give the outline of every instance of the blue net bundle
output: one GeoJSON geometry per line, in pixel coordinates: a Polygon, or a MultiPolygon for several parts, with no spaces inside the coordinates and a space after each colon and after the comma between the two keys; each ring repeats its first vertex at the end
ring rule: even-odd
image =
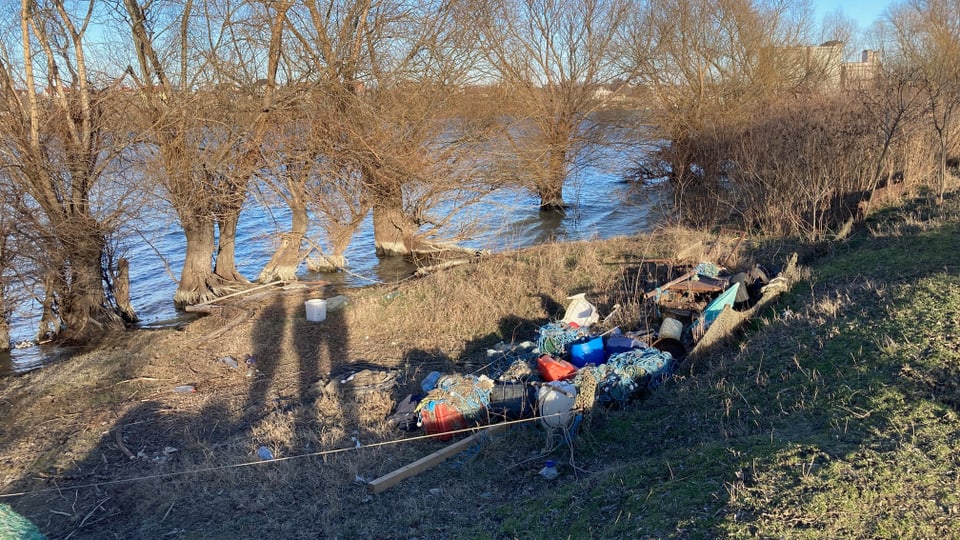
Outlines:
{"type": "Polygon", "coordinates": [[[465,420],[473,422],[481,420],[485,414],[493,384],[489,379],[482,379],[467,375],[445,375],[438,379],[436,387],[429,392],[420,402],[418,410],[432,411],[438,403],[445,403],[461,413],[465,420]]]}
{"type": "Polygon", "coordinates": [[[572,328],[565,324],[558,322],[549,323],[539,328],[538,333],[537,349],[542,353],[560,356],[567,353],[571,344],[581,339],[584,335],[580,328],[572,328]]]}
{"type": "MultiPolygon", "coordinates": [[[[610,356],[605,363],[598,366],[589,366],[579,371],[590,370],[590,375],[597,381],[596,398],[598,402],[624,404],[641,391],[656,388],[675,371],[677,363],[671,354],[651,347],[630,350],[610,356]]],[[[578,374],[578,378],[582,378],[582,374],[578,374]]]]}

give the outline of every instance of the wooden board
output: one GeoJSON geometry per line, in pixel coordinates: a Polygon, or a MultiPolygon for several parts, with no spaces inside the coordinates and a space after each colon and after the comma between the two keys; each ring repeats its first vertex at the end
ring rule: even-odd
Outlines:
{"type": "Polygon", "coordinates": [[[435,466],[450,457],[479,443],[484,436],[501,432],[508,426],[504,424],[495,424],[450,445],[403,467],[376,479],[367,484],[368,490],[375,494],[384,491],[409,477],[414,476],[435,466]]]}
{"type": "Polygon", "coordinates": [[[678,292],[697,293],[705,293],[722,292],[725,288],[721,285],[702,280],[690,280],[671,285],[667,287],[661,287],[661,289],[678,292]]]}
{"type": "Polygon", "coordinates": [[[644,294],[644,299],[646,299],[656,295],[660,292],[689,279],[695,275],[696,275],[696,271],[689,271],[683,275],[667,283],[644,294]]]}

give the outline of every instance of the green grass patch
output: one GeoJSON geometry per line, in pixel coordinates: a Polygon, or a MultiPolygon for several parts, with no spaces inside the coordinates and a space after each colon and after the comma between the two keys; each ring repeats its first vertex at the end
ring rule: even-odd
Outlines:
{"type": "Polygon", "coordinates": [[[960,532],[960,383],[960,287],[956,261],[960,245],[954,199],[941,208],[923,203],[878,214],[851,240],[811,263],[812,279],[796,285],[775,310],[754,322],[740,346],[715,356],[629,410],[606,413],[601,428],[581,437],[581,456],[598,470],[574,480],[569,473],[542,497],[521,506],[501,506],[500,538],[718,538],[909,538],[956,537],[960,532]]]}

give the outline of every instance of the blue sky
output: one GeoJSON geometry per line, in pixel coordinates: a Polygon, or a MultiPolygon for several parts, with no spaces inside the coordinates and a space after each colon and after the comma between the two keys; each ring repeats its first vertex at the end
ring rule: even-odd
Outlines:
{"type": "Polygon", "coordinates": [[[833,0],[813,0],[817,21],[822,20],[823,16],[834,13],[838,8],[841,9],[845,16],[854,19],[859,25],[861,30],[865,30],[885,11],[892,1],[876,0],[847,0],[843,1],[833,0]]]}

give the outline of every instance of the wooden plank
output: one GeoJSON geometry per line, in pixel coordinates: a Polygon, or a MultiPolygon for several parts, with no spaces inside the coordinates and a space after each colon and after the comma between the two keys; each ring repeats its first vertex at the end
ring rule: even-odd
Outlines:
{"type": "Polygon", "coordinates": [[[665,287],[661,287],[662,290],[666,290],[679,292],[700,293],[706,293],[721,292],[725,289],[723,285],[702,279],[700,280],[690,280],[677,284],[670,285],[665,287]]]}
{"type": "Polygon", "coordinates": [[[663,264],[678,265],[682,264],[681,261],[671,258],[655,258],[633,257],[622,257],[624,258],[616,259],[612,258],[603,260],[601,264],[609,265],[632,264],[640,265],[643,264],[654,264],[661,265],[663,264]]]}
{"type": "Polygon", "coordinates": [[[446,447],[374,480],[367,484],[368,490],[375,494],[382,492],[409,477],[414,476],[433,467],[452,456],[478,443],[484,436],[504,431],[508,425],[502,424],[496,424],[477,432],[466,438],[456,442],[446,447]]]}
{"type": "Polygon", "coordinates": [[[672,286],[682,282],[696,275],[696,270],[691,270],[683,275],[667,283],[644,294],[644,299],[650,298],[658,293],[658,291],[663,291],[672,286]]]}

